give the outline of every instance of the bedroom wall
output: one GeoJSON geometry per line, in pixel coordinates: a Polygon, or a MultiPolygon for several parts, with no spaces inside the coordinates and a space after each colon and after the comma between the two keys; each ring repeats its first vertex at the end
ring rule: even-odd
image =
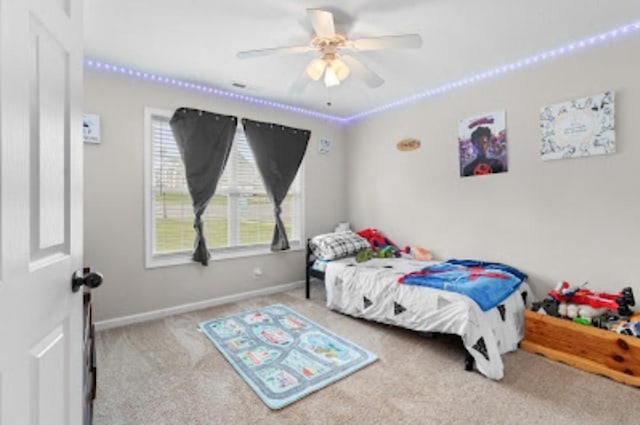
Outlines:
{"type": "Polygon", "coordinates": [[[312,130],[304,165],[306,234],[311,235],[332,230],[337,222],[346,220],[346,190],[342,183],[345,177],[345,147],[342,127],[329,122],[308,117],[143,81],[123,76],[87,70],[85,74],[85,112],[99,115],[101,119],[102,143],[97,145],[85,144],[85,252],[84,263],[105,274],[104,284],[94,292],[94,311],[96,321],[111,319],[194,303],[300,281],[304,278],[304,254],[302,250],[227,260],[213,261],[206,267],[196,264],[149,269],[144,268],[144,202],[143,179],[144,107],[173,110],[181,105],[312,130]],[[318,154],[318,140],[321,136],[332,141],[332,151],[325,155],[318,154]],[[260,267],[264,274],[256,280],[253,276],[253,267],[260,267]]]}
{"type": "Polygon", "coordinates": [[[640,37],[636,36],[505,75],[425,101],[368,117],[347,129],[349,165],[347,172],[349,218],[355,228],[374,227],[382,230],[399,245],[418,244],[431,249],[438,258],[477,258],[508,263],[528,273],[536,295],[542,296],[559,281],[566,280],[578,285],[586,281],[592,289],[615,291],[630,285],[640,296],[640,281],[636,267],[640,237],[640,195],[638,125],[640,114],[640,37]],[[607,91],[615,91],[617,153],[611,155],[553,161],[540,160],[539,107],[607,91]],[[459,177],[457,137],[458,120],[500,109],[506,109],[509,171],[501,174],[463,178],[459,177]],[[421,139],[422,147],[413,152],[399,152],[395,143],[406,136],[421,139]]]}

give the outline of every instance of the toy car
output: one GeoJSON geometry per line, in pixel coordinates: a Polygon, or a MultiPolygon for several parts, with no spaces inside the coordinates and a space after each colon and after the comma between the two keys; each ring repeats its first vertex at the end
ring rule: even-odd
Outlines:
{"type": "Polygon", "coordinates": [[[548,292],[548,296],[559,303],[570,303],[582,305],[587,305],[595,309],[606,308],[617,312],[621,316],[629,316],[633,313],[630,307],[635,305],[635,298],[631,287],[624,287],[621,292],[615,293],[610,293],[598,292],[586,289],[584,287],[572,287],[568,282],[563,281],[555,289],[548,292]]]}

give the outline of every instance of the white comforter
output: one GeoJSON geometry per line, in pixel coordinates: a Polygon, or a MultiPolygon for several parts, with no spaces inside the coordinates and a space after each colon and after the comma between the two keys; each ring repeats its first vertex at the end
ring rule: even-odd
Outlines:
{"type": "Polygon", "coordinates": [[[328,308],[350,315],[419,331],[447,333],[460,335],[467,350],[474,357],[476,369],[489,378],[499,380],[504,376],[501,354],[516,350],[523,336],[525,303],[521,294],[527,291],[529,300],[532,294],[526,282],[515,292],[497,307],[485,312],[471,299],[461,294],[426,287],[398,284],[398,278],[407,273],[419,270],[435,262],[423,262],[403,258],[375,259],[356,264],[354,257],[328,263],[325,278],[328,308]]]}

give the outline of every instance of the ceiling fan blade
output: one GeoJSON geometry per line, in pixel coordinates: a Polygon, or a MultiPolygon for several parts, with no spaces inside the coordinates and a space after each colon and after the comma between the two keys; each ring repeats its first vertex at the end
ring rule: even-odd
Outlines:
{"type": "Polygon", "coordinates": [[[312,46],[306,45],[304,46],[290,46],[271,48],[259,49],[253,50],[241,51],[237,53],[237,57],[240,59],[252,58],[276,54],[295,54],[304,53],[317,50],[312,46]]]}
{"type": "Polygon", "coordinates": [[[316,35],[321,38],[333,38],[335,35],[335,30],[333,14],[330,12],[318,9],[307,9],[308,14],[316,35]]]}
{"type": "Polygon", "coordinates": [[[364,81],[369,87],[374,88],[381,86],[385,81],[377,74],[371,70],[362,63],[349,55],[341,55],[341,59],[345,62],[350,69],[352,74],[358,78],[364,81]]]}
{"type": "Polygon", "coordinates": [[[363,38],[349,41],[345,44],[347,48],[357,51],[378,50],[384,49],[403,48],[418,48],[422,46],[422,37],[418,34],[406,34],[404,35],[395,35],[375,37],[363,38]]]}

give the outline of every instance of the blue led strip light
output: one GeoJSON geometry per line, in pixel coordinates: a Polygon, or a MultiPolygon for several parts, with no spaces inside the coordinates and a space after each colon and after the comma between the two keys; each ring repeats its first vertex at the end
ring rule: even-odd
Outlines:
{"type": "Polygon", "coordinates": [[[102,62],[92,59],[85,59],[84,63],[86,67],[134,77],[145,80],[196,91],[221,97],[225,97],[277,109],[281,109],[313,117],[341,123],[345,123],[347,119],[336,116],[282,103],[244,95],[227,91],[204,85],[190,82],[134,69],[102,62]]]}
{"type": "Polygon", "coordinates": [[[515,70],[520,69],[561,56],[633,33],[640,32],[640,21],[627,25],[550,50],[498,67],[450,83],[446,83],[432,89],[416,93],[411,96],[344,118],[278,102],[252,97],[182,80],[106,63],[91,59],[84,59],[85,67],[108,71],[119,74],[129,75],[137,78],[192,90],[217,96],[230,98],[246,102],[288,111],[343,124],[350,124],[365,117],[420,100],[431,98],[444,93],[498,76],[515,70]]]}
{"type": "Polygon", "coordinates": [[[348,124],[370,115],[384,111],[420,100],[431,98],[440,94],[507,73],[515,70],[524,68],[547,60],[556,58],[582,49],[591,46],[603,43],[640,30],[640,21],[634,23],[613,29],[609,31],[587,38],[504,65],[489,70],[472,76],[463,78],[455,82],[447,83],[432,89],[416,93],[413,95],[354,115],[345,119],[348,124]]]}

